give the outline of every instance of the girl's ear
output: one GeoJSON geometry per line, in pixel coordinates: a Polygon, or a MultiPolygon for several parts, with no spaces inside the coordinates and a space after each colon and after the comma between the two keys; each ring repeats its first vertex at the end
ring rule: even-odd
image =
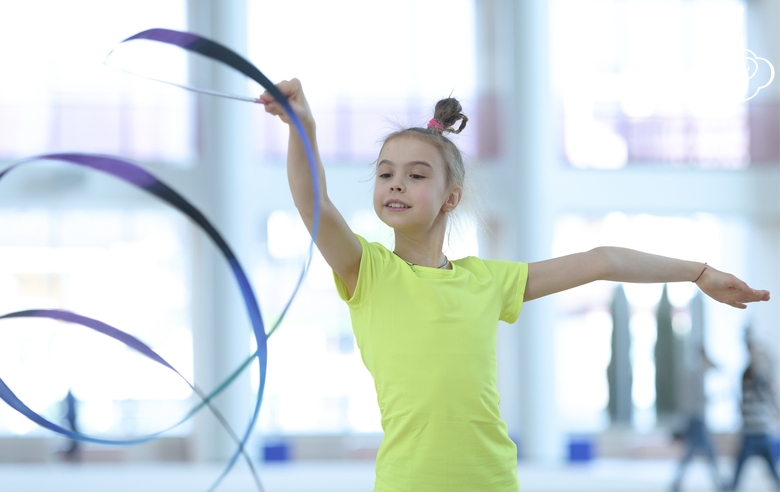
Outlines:
{"type": "Polygon", "coordinates": [[[453,211],[458,205],[462,197],[462,188],[455,186],[451,191],[442,207],[443,211],[448,213],[453,211]]]}

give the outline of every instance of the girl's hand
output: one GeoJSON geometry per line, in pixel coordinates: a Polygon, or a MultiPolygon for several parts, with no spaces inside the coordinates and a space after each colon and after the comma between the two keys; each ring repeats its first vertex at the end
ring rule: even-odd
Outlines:
{"type": "MultiPolygon", "coordinates": [[[[288,81],[283,81],[277,84],[277,88],[287,97],[291,106],[301,120],[305,125],[310,126],[314,123],[311,111],[305,96],[303,92],[301,83],[298,79],[294,78],[288,81]]],[[[260,96],[260,100],[264,103],[266,112],[280,117],[285,123],[290,124],[290,120],[283,108],[273,97],[267,90],[260,96]]]]}
{"type": "Polygon", "coordinates": [[[756,290],[751,288],[744,282],[733,275],[722,272],[707,265],[705,270],[696,283],[703,292],[712,298],[718,301],[740,309],[746,309],[745,303],[770,300],[770,296],[769,292],[765,290],[756,290]]]}

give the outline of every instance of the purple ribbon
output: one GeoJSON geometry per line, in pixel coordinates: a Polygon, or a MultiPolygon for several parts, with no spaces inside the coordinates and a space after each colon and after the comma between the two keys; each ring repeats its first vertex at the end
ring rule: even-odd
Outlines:
{"type": "MultiPolygon", "coordinates": [[[[151,193],[179,210],[193,220],[213,241],[227,260],[240,289],[255,335],[258,349],[253,356],[259,358],[260,384],[258,399],[261,401],[265,383],[267,363],[267,337],[255,294],[243,269],[231,249],[216,229],[201,212],[175,191],[146,170],[128,161],[113,156],[73,153],[59,153],[30,157],[16,163],[0,173],[0,180],[11,171],[27,163],[39,160],[55,160],[90,168],[109,174],[151,193]]],[[[143,342],[130,334],[92,318],[61,310],[29,310],[2,315],[0,319],[27,317],[48,318],[79,324],[111,337],[175,372],[201,397],[203,403],[188,413],[183,420],[172,427],[178,426],[205,405],[209,407],[226,430],[236,442],[238,447],[234,457],[243,455],[250,466],[258,486],[262,490],[259,479],[245,450],[246,440],[238,437],[221,414],[209,402],[226,387],[226,382],[209,395],[205,395],[172,366],[143,342]]],[[[73,439],[103,444],[137,444],[151,441],[170,429],[137,439],[122,440],[97,438],[68,430],[49,421],[25,405],[0,378],[0,399],[32,421],[48,429],[73,439]]],[[[245,362],[229,380],[249,365],[245,362]]]]}
{"type": "MultiPolygon", "coordinates": [[[[257,351],[214,391],[206,396],[188,382],[203,400],[202,404],[187,415],[184,421],[204,405],[211,407],[210,400],[225,388],[244,369],[249,366],[254,357],[258,357],[260,382],[252,417],[241,439],[237,437],[222,416],[212,408],[220,422],[237,442],[238,447],[223,472],[209,490],[214,490],[232,468],[240,455],[246,457],[260,491],[262,486],[244,447],[258,418],[265,386],[267,363],[267,339],[280,324],[302,284],[312,257],[313,246],[319,230],[320,214],[319,204],[320,200],[319,181],[316,160],[306,130],[284,94],[251,63],[225,46],[191,33],[164,29],[151,29],[133,35],[121,42],[143,39],[174,45],[210,58],[229,66],[255,81],[265,88],[285,110],[293,126],[301,137],[309,164],[314,193],[315,209],[309,255],[293,292],[274,326],[266,335],[258,303],[248,278],[229,246],[204,215],[174,190],[140,167],[117,157],[76,153],[57,153],[28,158],[18,162],[0,173],[0,180],[13,169],[30,161],[45,159],[57,160],[94,169],[115,176],[156,196],[184,213],[203,229],[224,255],[238,284],[257,344],[257,351]]],[[[149,347],[135,337],[99,321],[69,312],[56,310],[33,310],[7,314],[0,318],[29,317],[45,317],[77,323],[112,337],[180,375],[175,369],[149,347]]],[[[95,438],[70,431],[48,421],[24,405],[0,378],[0,397],[13,408],[40,425],[74,439],[109,444],[130,444],[146,442],[157,437],[160,433],[138,439],[121,441],[95,438]]],[[[232,97],[209,91],[203,91],[211,94],[232,97]]],[[[185,86],[178,86],[190,90],[196,90],[185,86]]]]}
{"type": "MultiPolygon", "coordinates": [[[[318,234],[320,222],[320,191],[317,164],[309,138],[303,125],[284,94],[256,67],[243,57],[226,47],[213,41],[191,33],[159,28],[155,28],[140,32],[123,40],[122,43],[143,39],[172,45],[207,57],[231,67],[264,87],[284,109],[292,124],[301,137],[309,164],[312,182],[315,207],[311,234],[312,238],[309,249],[309,256],[299,278],[293,293],[276,323],[269,332],[269,337],[280,324],[302,284],[312,257],[314,243],[318,234]]],[[[264,389],[267,351],[265,339],[262,343],[262,352],[260,339],[266,337],[265,333],[257,330],[262,326],[261,320],[257,323],[253,320],[252,324],[255,329],[255,336],[258,341],[258,357],[262,366],[260,387],[252,417],[242,439],[242,444],[245,445],[258,418],[264,389]]],[[[224,472],[217,480],[218,485],[234,465],[239,455],[238,450],[231,458],[224,472]]],[[[238,279],[242,291],[249,284],[243,285],[243,280],[238,279]]]]}

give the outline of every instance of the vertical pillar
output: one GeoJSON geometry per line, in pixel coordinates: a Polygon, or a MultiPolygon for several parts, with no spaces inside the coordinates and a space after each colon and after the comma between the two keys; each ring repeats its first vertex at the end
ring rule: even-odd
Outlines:
{"type": "Polygon", "coordinates": [[[611,359],[607,371],[609,386],[609,400],[608,407],[612,426],[619,425],[625,427],[631,427],[633,413],[632,390],[633,378],[630,354],[631,346],[631,337],[629,329],[630,317],[630,309],[622,283],[617,285],[611,307],[612,322],[611,351],[611,359]]]}
{"type": "MultiPolygon", "coordinates": [[[[198,161],[193,173],[196,202],[234,249],[240,262],[245,257],[252,240],[248,234],[252,229],[246,208],[250,194],[248,175],[251,143],[249,131],[251,104],[209,96],[197,96],[197,139],[199,147],[198,161]]],[[[237,285],[226,262],[207,239],[199,236],[196,241],[193,281],[193,334],[196,384],[206,391],[213,389],[250,355],[251,328],[237,285]]],[[[247,0],[223,0],[219,2],[204,0],[189,0],[188,5],[189,30],[221,43],[242,55],[246,53],[247,37],[247,0]]],[[[193,439],[194,458],[200,461],[227,459],[236,449],[236,444],[207,409],[196,417],[193,439]]],[[[246,371],[214,403],[238,435],[242,435],[249,421],[253,405],[249,375],[246,371]]],[[[191,59],[191,76],[194,84],[229,93],[245,93],[246,78],[221,65],[193,55],[191,59]]]]}
{"type": "Polygon", "coordinates": [[[775,377],[780,381],[780,351],[776,342],[780,337],[780,307],[777,300],[780,293],[780,200],[775,196],[775,203],[769,205],[766,216],[753,218],[749,238],[747,279],[750,285],[756,288],[769,290],[773,299],[769,302],[752,305],[748,307],[748,323],[752,328],[759,344],[764,344],[762,348],[769,351],[775,362],[775,367],[778,372],[775,377]]]}
{"type": "MultiPolygon", "coordinates": [[[[538,261],[550,257],[553,215],[548,197],[550,186],[550,167],[554,165],[555,155],[553,145],[547,59],[547,2],[540,0],[517,2],[510,0],[477,1],[477,23],[480,101],[484,104],[479,118],[490,120],[485,127],[481,121],[479,153],[484,157],[484,171],[494,202],[501,205],[493,212],[502,230],[498,236],[503,243],[493,249],[509,260],[538,261]]],[[[540,299],[525,305],[519,321],[510,330],[499,330],[499,389],[502,395],[502,415],[509,427],[510,435],[520,437],[521,454],[525,458],[539,460],[557,460],[562,454],[563,448],[557,423],[555,395],[554,316],[550,299],[540,299]]]]}
{"type": "MultiPolygon", "coordinates": [[[[762,89],[755,98],[748,101],[750,132],[750,147],[752,166],[780,166],[780,3],[775,0],[751,0],[746,3],[747,48],[774,65],[775,79],[770,85],[762,89]]],[[[762,197],[761,212],[751,218],[750,238],[748,245],[747,279],[753,287],[770,290],[774,297],[772,301],[748,307],[748,322],[753,328],[759,342],[770,343],[780,338],[780,306],[776,300],[780,290],[780,199],[774,194],[765,190],[757,190],[756,196],[762,197]]],[[[761,65],[759,71],[751,81],[750,89],[755,90],[758,86],[766,84],[769,73],[767,66],[761,65]]],[[[776,345],[763,347],[770,350],[776,361],[780,361],[780,354],[776,345]]],[[[780,363],[776,368],[780,372],[780,363]]]]}
{"type": "MultiPolygon", "coordinates": [[[[680,404],[677,397],[679,381],[678,348],[679,342],[673,331],[672,320],[672,307],[668,294],[668,285],[664,284],[662,294],[656,312],[656,341],[654,350],[656,402],[655,406],[657,422],[665,422],[674,417],[679,410],[680,404]]],[[[613,344],[613,359],[615,354],[613,344]]]]}
{"type": "Polygon", "coordinates": [[[780,159],[780,110],[780,59],[780,3],[775,0],[751,0],[746,3],[746,15],[745,20],[747,39],[747,48],[760,58],[755,76],[750,80],[748,97],[770,81],[770,63],[775,69],[775,79],[769,86],[762,88],[748,103],[750,138],[750,154],[753,165],[776,165],[780,159]]]}
{"type": "MultiPolygon", "coordinates": [[[[515,133],[511,136],[510,165],[517,169],[515,185],[516,209],[522,211],[515,223],[517,230],[517,255],[525,261],[537,261],[549,258],[551,252],[553,219],[550,196],[550,175],[552,166],[556,165],[553,141],[552,109],[549,80],[548,51],[548,6],[546,0],[512,2],[514,8],[513,100],[511,104],[515,133]]],[[[558,425],[556,398],[554,311],[551,298],[544,298],[527,305],[518,327],[521,337],[520,352],[521,370],[520,374],[522,437],[524,457],[545,461],[560,459],[563,451],[562,439],[558,425]]]]}

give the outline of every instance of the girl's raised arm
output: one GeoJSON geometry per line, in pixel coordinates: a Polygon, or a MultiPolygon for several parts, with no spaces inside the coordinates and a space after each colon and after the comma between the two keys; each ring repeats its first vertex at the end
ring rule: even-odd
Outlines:
{"type": "Polygon", "coordinates": [[[645,253],[625,248],[609,247],[600,247],[589,251],[529,264],[528,277],[524,300],[531,300],[582,285],[597,280],[640,283],[661,283],[685,281],[694,281],[705,294],[720,302],[742,309],[746,307],[745,303],[770,300],[769,291],[752,289],[747,284],[731,274],[725,273],[703,263],[682,260],[645,253]]]}
{"type": "MultiPolygon", "coordinates": [[[[316,141],[316,127],[314,119],[302,89],[300,81],[293,79],[277,84],[278,89],[285,95],[306,129],[315,155],[320,188],[320,224],[316,241],[316,245],[331,268],[341,278],[351,295],[357,283],[362,247],[343,217],[330,200],[327,194],[325,176],[316,141]]],[[[277,103],[269,93],[265,92],[260,97],[265,104],[266,112],[278,116],[290,127],[287,164],[288,179],[294,202],[306,226],[311,234],[313,224],[315,204],[310,168],[302,142],[297,130],[292,126],[281,105],[277,103]]]]}

